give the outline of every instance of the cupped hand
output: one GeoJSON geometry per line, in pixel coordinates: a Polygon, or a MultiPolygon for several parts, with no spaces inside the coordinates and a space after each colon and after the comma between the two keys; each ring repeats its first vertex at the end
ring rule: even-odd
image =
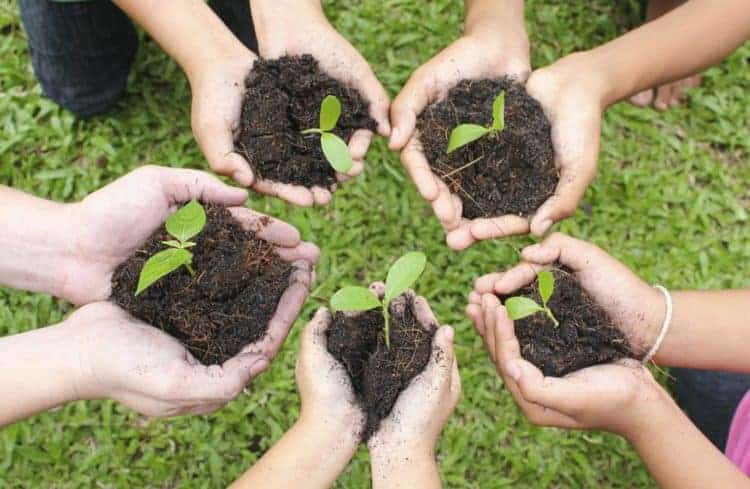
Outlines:
{"type": "Polygon", "coordinates": [[[318,423],[322,421],[329,428],[339,430],[345,429],[349,433],[359,433],[365,424],[365,415],[357,404],[351,381],[343,365],[330,354],[327,347],[326,331],[333,319],[327,308],[321,307],[305,328],[302,337],[301,346],[296,368],[296,378],[302,404],[301,413],[302,420],[318,423]]]}
{"type": "MultiPolygon", "coordinates": [[[[228,207],[242,206],[247,198],[247,191],[223,184],[215,177],[204,172],[151,166],[146,166],[133,171],[69,207],[71,239],[63,272],[64,279],[60,294],[64,298],[79,305],[108,299],[111,293],[111,280],[113,272],[122,263],[152,235],[180,205],[192,199],[228,207]]],[[[282,258],[295,263],[301,271],[293,276],[296,285],[292,285],[283,298],[277,315],[286,322],[300,306],[312,277],[312,270],[319,253],[315,246],[301,241],[299,233],[294,227],[280,221],[268,218],[243,207],[231,210],[246,229],[255,229],[259,237],[273,243],[282,258]]]]}
{"type": "Polygon", "coordinates": [[[642,356],[652,347],[660,330],[665,313],[664,299],[661,293],[644,282],[624,265],[593,244],[572,238],[560,233],[554,233],[540,243],[525,247],[522,252],[523,262],[503,273],[491,273],[477,279],[466,310],[467,314],[481,332],[484,327],[482,310],[484,297],[488,294],[508,295],[533,282],[538,271],[559,264],[566,266],[573,272],[583,288],[601,306],[606,310],[615,325],[625,334],[635,355],[642,356]]]}
{"type": "Polygon", "coordinates": [[[251,380],[267,368],[270,359],[259,353],[245,353],[238,355],[221,365],[207,366],[201,365],[180,342],[163,332],[133,318],[120,308],[109,302],[98,302],[83,306],[65,321],[70,324],[78,346],[80,375],[76,384],[77,396],[81,399],[111,398],[144,415],[162,417],[190,414],[208,414],[220,408],[237,396],[251,380]]]}
{"type": "MultiPolygon", "coordinates": [[[[389,416],[381,421],[380,427],[367,443],[370,450],[396,456],[400,454],[433,454],[435,445],[444,426],[457,404],[461,391],[461,383],[453,346],[454,330],[448,326],[442,326],[437,330],[433,339],[432,350],[429,361],[423,372],[414,377],[410,384],[399,396],[389,416]]],[[[412,303],[414,315],[424,328],[434,328],[439,324],[424,297],[416,297],[410,289],[405,295],[393,300],[390,306],[394,309],[403,308],[412,303]]],[[[381,284],[377,283],[372,286],[378,292],[381,284]]]]}
{"type": "MultiPolygon", "coordinates": [[[[431,205],[436,216],[447,233],[447,244],[454,249],[465,249],[475,241],[472,232],[473,221],[462,218],[462,200],[450,191],[447,185],[433,172],[424,154],[416,128],[417,117],[429,104],[445,98],[449,90],[463,79],[478,79],[511,76],[523,82],[530,71],[528,43],[525,33],[507,41],[498,36],[497,30],[483,27],[461,37],[414,72],[391,106],[391,118],[393,126],[389,147],[394,150],[401,150],[401,160],[420,193],[431,205]]],[[[503,218],[497,223],[506,235],[528,232],[526,220],[511,215],[511,219],[503,218]]],[[[490,220],[480,220],[475,226],[486,234],[491,232],[498,236],[499,232],[493,224],[491,231],[485,229],[490,220]]]]}
{"type": "Polygon", "coordinates": [[[545,377],[539,369],[521,357],[520,346],[514,332],[514,326],[496,295],[488,293],[482,296],[480,309],[481,323],[475,321],[478,331],[482,337],[490,357],[503,381],[526,416],[534,424],[564,428],[585,429],[601,429],[627,436],[637,433],[644,420],[648,419],[652,410],[661,406],[670,398],[640,362],[630,359],[621,360],[615,363],[590,367],[571,373],[561,378],[545,377]]]}
{"type": "Polygon", "coordinates": [[[248,162],[234,148],[234,135],[239,127],[245,88],[245,80],[252,68],[257,56],[242,46],[235,52],[214,60],[209,64],[191,73],[190,80],[192,95],[191,118],[194,136],[212,170],[218,174],[228,176],[244,187],[250,187],[257,184],[257,180],[248,162]]]}
{"type": "MultiPolygon", "coordinates": [[[[297,56],[308,54],[316,58],[322,71],[347,86],[357,89],[370,105],[370,116],[376,121],[378,133],[387,137],[390,133],[390,124],[388,115],[389,97],[364,57],[331,25],[317,2],[287,0],[285,6],[274,5],[270,2],[252,3],[253,18],[258,39],[259,50],[262,57],[272,59],[286,55],[297,56]]],[[[298,205],[327,204],[331,199],[331,190],[320,187],[309,189],[305,187],[268,181],[258,181],[255,186],[258,191],[275,195],[298,205]]],[[[337,174],[338,180],[342,182],[363,172],[365,157],[373,136],[371,131],[362,129],[355,132],[348,143],[354,166],[345,174],[337,174]]]]}

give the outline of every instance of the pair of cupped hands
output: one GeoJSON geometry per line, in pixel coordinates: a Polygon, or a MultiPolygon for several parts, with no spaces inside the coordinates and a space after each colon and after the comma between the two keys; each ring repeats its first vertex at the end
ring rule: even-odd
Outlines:
{"type": "MultiPolygon", "coordinates": [[[[343,83],[359,90],[370,105],[370,112],[381,136],[389,137],[389,149],[400,151],[402,161],[422,197],[429,201],[447,236],[447,244],[455,250],[465,249],[476,241],[532,232],[542,236],[553,223],[573,214],[588,185],[595,176],[602,106],[588,80],[581,76],[576,55],[569,56],[546,68],[530,73],[529,48],[525,32],[509,36],[499,36],[497,26],[480,23],[415,71],[392,103],[367,62],[357,50],[332,27],[321,10],[316,8],[305,14],[306,29],[285,29],[283,23],[275,24],[273,29],[257,29],[260,55],[266,58],[293,55],[311,54],[318,60],[323,71],[343,83]],[[552,124],[552,138],[561,179],[555,193],[530,219],[513,215],[484,219],[468,220],[462,217],[462,202],[431,169],[423,153],[416,130],[417,117],[429,104],[445,97],[450,89],[463,79],[493,78],[511,76],[524,83],[529,94],[540,102],[552,124]]],[[[231,177],[241,185],[301,206],[329,203],[332,189],[319,187],[309,188],[260,179],[242,157],[234,151],[233,134],[238,127],[244,91],[244,80],[252,68],[256,55],[245,48],[211,64],[210,70],[194,76],[192,116],[193,132],[212,170],[219,174],[231,177]]],[[[342,182],[361,173],[365,156],[373,136],[370,130],[358,130],[348,143],[354,164],[350,173],[337,175],[342,182]]]]}
{"type": "MultiPolygon", "coordinates": [[[[301,241],[300,234],[293,226],[243,207],[248,195],[246,190],[225,185],[215,177],[202,171],[146,166],[129,173],[77,203],[65,205],[63,218],[70,226],[71,241],[61,253],[59,289],[53,293],[81,307],[63,322],[78,347],[78,360],[75,366],[75,399],[112,398],[147,416],[165,416],[212,413],[237,396],[253,378],[265,370],[284,342],[309,293],[319,252],[315,245],[301,241]],[[178,340],[134,318],[107,300],[111,294],[111,281],[114,271],[151,236],[180,205],[192,199],[227,207],[243,228],[274,244],[280,257],[296,267],[265,336],[222,365],[205,366],[196,361],[178,340]]],[[[399,399],[391,419],[385,421],[370,446],[384,443],[431,449],[446,419],[455,406],[461,389],[453,349],[453,329],[444,326],[437,331],[429,364],[399,399]],[[427,408],[434,415],[424,416],[427,408]]],[[[342,365],[327,352],[325,333],[332,315],[323,307],[306,327],[297,369],[297,378],[302,399],[304,416],[331,421],[328,426],[337,426],[343,420],[354,433],[362,429],[365,414],[356,406],[352,385],[342,365]]],[[[439,325],[426,301],[410,292],[392,302],[394,309],[413,304],[415,316],[426,329],[439,325]]],[[[372,290],[381,296],[385,290],[382,283],[375,283],[372,290]]]]}

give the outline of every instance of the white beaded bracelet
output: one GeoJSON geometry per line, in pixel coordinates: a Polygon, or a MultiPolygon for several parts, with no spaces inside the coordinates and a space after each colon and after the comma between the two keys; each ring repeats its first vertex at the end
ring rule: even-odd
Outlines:
{"type": "Polygon", "coordinates": [[[669,292],[666,288],[660,285],[654,285],[655,288],[661,291],[665,299],[666,311],[661,330],[654,344],[641,362],[645,365],[652,359],[659,349],[664,339],[667,334],[671,324],[673,306],[671,294],[669,292]]]}

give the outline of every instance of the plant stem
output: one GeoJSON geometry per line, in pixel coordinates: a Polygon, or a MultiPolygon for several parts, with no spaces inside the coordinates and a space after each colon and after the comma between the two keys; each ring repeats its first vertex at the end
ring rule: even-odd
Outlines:
{"type": "Polygon", "coordinates": [[[389,304],[383,301],[383,306],[384,328],[385,342],[388,349],[390,349],[390,331],[389,312],[388,307],[389,309],[389,304]]]}
{"type": "Polygon", "coordinates": [[[547,307],[544,308],[544,309],[549,318],[552,320],[555,326],[555,327],[559,327],[559,323],[558,321],[553,314],[551,310],[547,307]]]}
{"type": "Polygon", "coordinates": [[[195,276],[195,272],[190,263],[185,263],[185,266],[191,276],[195,276]]]}
{"type": "Polygon", "coordinates": [[[316,133],[319,134],[323,134],[323,131],[317,128],[312,128],[308,129],[301,131],[301,134],[312,134],[316,133]]]}

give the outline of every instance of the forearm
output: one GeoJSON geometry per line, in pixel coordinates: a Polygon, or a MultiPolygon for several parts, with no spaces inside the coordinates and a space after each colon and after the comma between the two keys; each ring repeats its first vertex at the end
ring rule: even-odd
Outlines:
{"type": "Polygon", "coordinates": [[[0,339],[0,426],[4,426],[78,399],[80,394],[77,382],[79,377],[77,351],[69,325],[65,322],[59,324],[0,339]]]}
{"type": "Polygon", "coordinates": [[[464,33],[470,35],[484,32],[491,38],[497,40],[510,55],[522,58],[525,63],[529,65],[529,42],[525,26],[524,9],[524,0],[465,0],[465,20],[464,33]]]}
{"type": "Polygon", "coordinates": [[[204,66],[210,66],[211,62],[221,57],[234,56],[253,56],[203,0],[113,0],[116,4],[138,23],[144,27],[159,44],[183,69],[192,83],[204,66]]]}
{"type": "Polygon", "coordinates": [[[371,450],[371,461],[372,483],[373,489],[394,489],[403,488],[438,489],[442,487],[437,464],[433,453],[417,450],[402,454],[389,450],[385,447],[371,450]]]}
{"type": "Polygon", "coordinates": [[[0,230],[0,251],[0,284],[29,291],[60,295],[64,287],[65,268],[64,263],[74,253],[70,240],[71,206],[41,199],[7,187],[0,186],[0,230]]]}
{"type": "Polygon", "coordinates": [[[683,367],[750,372],[750,357],[747,353],[747,349],[750,344],[750,320],[745,312],[750,301],[750,289],[744,290],[710,291],[685,291],[672,293],[673,303],[673,315],[670,329],[654,359],[657,364],[672,367],[683,367]]]}
{"type": "Polygon", "coordinates": [[[691,422],[667,394],[663,392],[663,400],[655,401],[661,407],[652,410],[642,417],[642,422],[633,433],[626,437],[635,448],[654,479],[662,489],[682,489],[714,487],[740,488],[750,487],[750,483],[746,476],[727,459],[691,422]]]}
{"type": "Polygon", "coordinates": [[[276,488],[303,487],[312,489],[330,487],[346,467],[358,446],[358,439],[353,430],[343,430],[333,429],[317,420],[306,422],[301,418],[259,461],[232,485],[232,489],[251,488],[276,488]]]}
{"type": "Polygon", "coordinates": [[[750,35],[750,11],[745,0],[729,0],[718,2],[702,0],[692,0],[666,14],[612,41],[585,53],[590,74],[593,69],[606,79],[606,89],[601,93],[602,105],[606,107],[626,97],[645,89],[698,72],[718,62],[743,43],[750,35]]]}

